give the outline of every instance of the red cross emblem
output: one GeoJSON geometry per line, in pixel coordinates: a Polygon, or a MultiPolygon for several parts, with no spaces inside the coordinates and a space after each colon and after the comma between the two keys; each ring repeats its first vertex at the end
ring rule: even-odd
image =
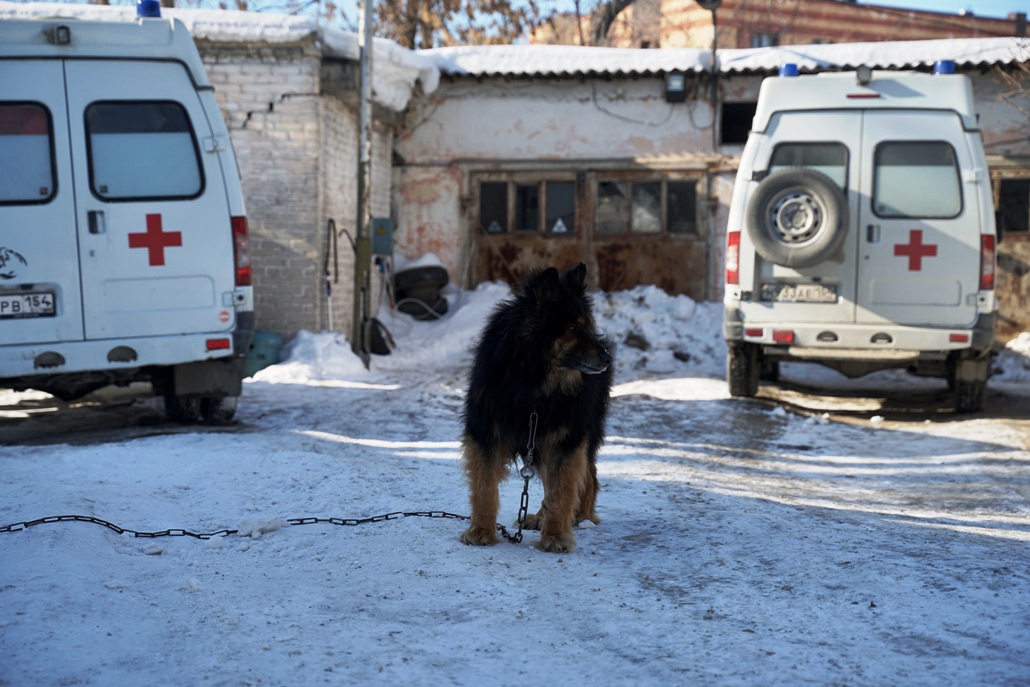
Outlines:
{"type": "Polygon", "coordinates": [[[908,271],[921,271],[922,267],[922,259],[925,257],[935,257],[937,254],[937,245],[933,244],[922,244],[922,230],[918,229],[912,229],[909,233],[909,244],[896,244],[894,247],[894,256],[908,256],[908,271]]]}
{"type": "Polygon", "coordinates": [[[147,228],[145,233],[130,233],[128,236],[130,248],[148,248],[149,266],[161,266],[165,264],[164,248],[169,247],[182,247],[182,237],[181,232],[162,232],[162,219],[160,214],[147,214],[146,219],[147,228]]]}

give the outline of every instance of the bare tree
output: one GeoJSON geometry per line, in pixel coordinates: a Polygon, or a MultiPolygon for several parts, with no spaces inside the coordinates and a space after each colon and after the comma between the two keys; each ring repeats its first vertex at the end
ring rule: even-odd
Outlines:
{"type": "Polygon", "coordinates": [[[597,5],[591,13],[590,22],[590,40],[592,45],[605,45],[608,33],[621,12],[633,4],[636,0],[608,0],[597,5]]]}
{"type": "Polygon", "coordinates": [[[536,1],[522,2],[515,0],[401,0],[381,3],[377,6],[377,34],[391,39],[405,47],[416,49],[468,44],[509,44],[525,36],[529,30],[540,23],[540,11],[536,1]]]}

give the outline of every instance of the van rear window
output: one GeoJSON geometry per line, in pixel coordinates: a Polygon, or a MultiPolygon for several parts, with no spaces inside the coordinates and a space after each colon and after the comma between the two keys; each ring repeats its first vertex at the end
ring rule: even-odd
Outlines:
{"type": "Polygon", "coordinates": [[[769,173],[792,167],[806,167],[824,173],[844,190],[847,186],[848,149],[844,144],[832,142],[820,143],[809,143],[786,143],[778,145],[773,152],[769,166],[769,173]]]}
{"type": "Polygon", "coordinates": [[[877,216],[889,218],[952,218],[961,214],[962,202],[959,169],[954,149],[949,143],[941,141],[883,142],[876,147],[874,168],[873,210],[877,216]]]}
{"type": "Polygon", "coordinates": [[[34,103],[0,103],[0,204],[44,203],[52,198],[56,190],[56,182],[53,160],[52,127],[50,113],[43,105],[34,103]]]}
{"type": "Polygon", "coordinates": [[[199,196],[203,189],[203,179],[197,142],[186,111],[180,103],[158,101],[154,102],[99,102],[91,104],[86,111],[86,123],[89,151],[91,188],[97,197],[109,201],[155,199],[186,199],[199,196]]]}

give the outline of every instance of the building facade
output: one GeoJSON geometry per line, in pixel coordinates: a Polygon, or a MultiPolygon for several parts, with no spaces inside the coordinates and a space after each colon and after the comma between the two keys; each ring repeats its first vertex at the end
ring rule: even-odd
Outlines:
{"type": "Polygon", "coordinates": [[[589,39],[589,17],[581,17],[582,31],[577,30],[575,16],[567,14],[555,18],[534,33],[533,42],[578,45],[583,43],[609,47],[638,48],[710,48],[715,37],[720,48],[743,48],[817,44],[922,40],[962,38],[1027,37],[1027,14],[1018,10],[1019,2],[1013,2],[1014,10],[1004,19],[978,16],[972,11],[956,14],[859,4],[851,0],[723,0],[715,14],[699,5],[696,0],[637,0],[620,13],[604,40],[589,39]]]}
{"type": "MultiPolygon", "coordinates": [[[[394,255],[409,260],[432,252],[447,269],[453,282],[468,289],[483,281],[513,280],[538,266],[587,262],[594,287],[617,291],[648,283],[701,300],[721,300],[726,216],[737,164],[761,83],[784,61],[797,61],[803,73],[867,65],[880,69],[929,69],[935,60],[952,58],[973,81],[998,204],[1013,218],[999,252],[999,280],[1005,333],[1030,328],[1030,44],[1016,39],[965,40],[825,45],[719,50],[717,82],[713,83],[709,49],[652,50],[524,46],[467,47],[414,53],[377,40],[373,68],[374,99],[372,213],[395,220],[394,255]]],[[[357,36],[319,28],[305,19],[245,12],[166,10],[184,21],[196,39],[230,131],[240,166],[252,239],[257,325],[289,339],[301,330],[351,332],[355,258],[348,238],[356,234],[358,183],[357,36]]],[[[0,18],[58,15],[132,21],[132,8],[0,2],[0,18]]]]}

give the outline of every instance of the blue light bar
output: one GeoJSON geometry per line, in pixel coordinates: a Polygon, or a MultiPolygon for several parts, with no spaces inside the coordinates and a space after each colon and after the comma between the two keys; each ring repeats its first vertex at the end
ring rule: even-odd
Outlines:
{"type": "Polygon", "coordinates": [[[161,18],[161,8],[159,0],[137,0],[136,7],[136,13],[138,18],[161,18]]]}
{"type": "Polygon", "coordinates": [[[935,62],[933,72],[934,75],[949,75],[955,73],[956,66],[954,60],[943,60],[935,62]]]}
{"type": "Polygon", "coordinates": [[[782,77],[797,77],[799,73],[797,64],[791,63],[784,63],[780,65],[778,74],[782,77]]]}

